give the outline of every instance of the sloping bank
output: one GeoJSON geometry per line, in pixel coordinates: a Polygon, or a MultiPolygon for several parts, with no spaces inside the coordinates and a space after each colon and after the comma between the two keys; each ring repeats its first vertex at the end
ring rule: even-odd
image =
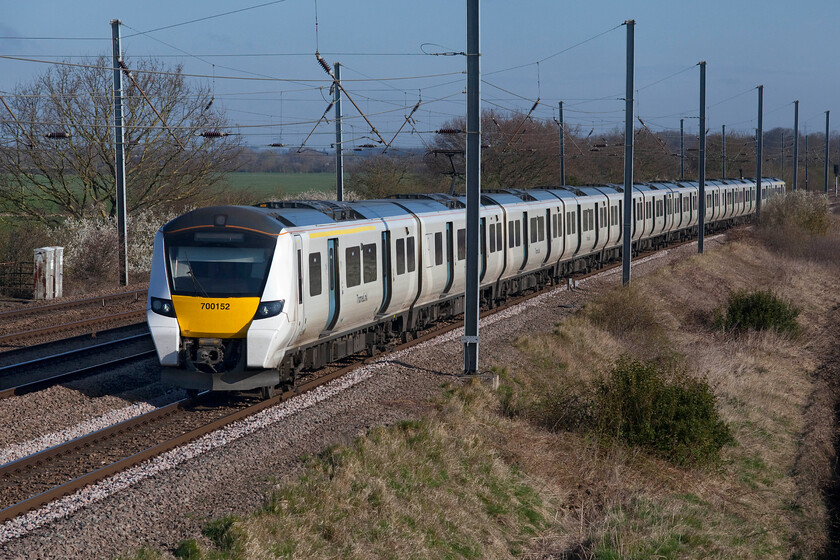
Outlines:
{"type": "Polygon", "coordinates": [[[837,234],[830,228],[824,203],[794,198],[766,210],[767,225],[755,234],[742,234],[724,247],[636,280],[631,288],[609,291],[547,333],[513,342],[518,361],[496,365],[503,382],[498,392],[474,385],[446,390],[432,414],[420,421],[375,429],[349,446],[331,449],[308,460],[303,476],[278,486],[263,508],[246,517],[218,519],[173,551],[140,550],[132,558],[182,557],[189,558],[758,558],[819,557],[832,549],[829,543],[830,514],[822,493],[832,487],[835,388],[840,299],[837,234]],[[795,333],[777,329],[759,330],[727,321],[731,294],[748,296],[756,291],[799,311],[795,333]]]}

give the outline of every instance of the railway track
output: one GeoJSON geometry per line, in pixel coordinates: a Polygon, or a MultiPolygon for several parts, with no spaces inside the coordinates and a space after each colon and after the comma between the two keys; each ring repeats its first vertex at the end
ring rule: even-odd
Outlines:
{"type": "Polygon", "coordinates": [[[6,366],[0,367],[0,400],[41,390],[57,384],[64,383],[98,373],[117,366],[150,359],[156,355],[149,334],[136,334],[114,340],[28,360],[6,366]],[[121,355],[113,357],[116,352],[121,355]]]}
{"type": "Polygon", "coordinates": [[[52,338],[54,335],[70,331],[77,332],[84,332],[92,336],[104,330],[112,328],[116,325],[130,325],[142,322],[145,318],[146,310],[138,310],[107,315],[94,318],[71,322],[40,328],[32,329],[4,335],[0,335],[0,348],[17,348],[24,346],[26,342],[36,339],[52,338]]]}
{"type": "Polygon", "coordinates": [[[46,313],[52,313],[74,309],[89,309],[97,307],[103,308],[112,307],[117,304],[123,304],[127,302],[135,302],[146,299],[147,290],[136,290],[132,291],[119,293],[90,298],[40,305],[36,305],[8,311],[0,312],[0,322],[7,321],[13,319],[32,317],[46,313]]]}

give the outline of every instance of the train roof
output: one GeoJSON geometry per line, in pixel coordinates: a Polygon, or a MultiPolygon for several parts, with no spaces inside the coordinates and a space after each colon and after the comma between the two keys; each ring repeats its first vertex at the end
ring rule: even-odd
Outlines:
{"type": "Polygon", "coordinates": [[[269,213],[257,208],[246,206],[212,206],[194,210],[176,218],[166,224],[162,228],[163,233],[174,233],[195,228],[212,226],[223,227],[241,228],[268,234],[279,234],[285,225],[269,213]]]}

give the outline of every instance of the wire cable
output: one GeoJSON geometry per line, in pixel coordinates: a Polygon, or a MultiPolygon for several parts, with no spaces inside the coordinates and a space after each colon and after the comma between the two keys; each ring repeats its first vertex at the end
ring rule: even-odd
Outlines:
{"type": "MultiPolygon", "coordinates": [[[[234,14],[286,2],[288,0],[274,0],[272,1],[234,10],[218,14],[203,17],[178,23],[160,27],[142,32],[138,33],[146,34],[173,28],[199,22],[234,14]]],[[[127,38],[135,36],[137,34],[124,37],[127,38]]]]}

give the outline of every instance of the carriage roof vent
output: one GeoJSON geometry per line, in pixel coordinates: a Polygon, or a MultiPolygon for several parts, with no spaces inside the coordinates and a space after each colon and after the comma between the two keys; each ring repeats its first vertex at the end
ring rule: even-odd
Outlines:
{"type": "Polygon", "coordinates": [[[330,217],[337,222],[343,221],[360,220],[365,218],[347,202],[340,202],[325,200],[291,200],[287,201],[273,201],[261,203],[257,207],[274,209],[295,208],[304,208],[318,211],[330,217]]]}
{"type": "Polygon", "coordinates": [[[400,199],[423,200],[433,200],[438,202],[450,209],[461,209],[465,208],[465,204],[460,200],[455,197],[448,194],[440,193],[414,193],[410,194],[397,194],[389,195],[386,199],[400,199]]]}

